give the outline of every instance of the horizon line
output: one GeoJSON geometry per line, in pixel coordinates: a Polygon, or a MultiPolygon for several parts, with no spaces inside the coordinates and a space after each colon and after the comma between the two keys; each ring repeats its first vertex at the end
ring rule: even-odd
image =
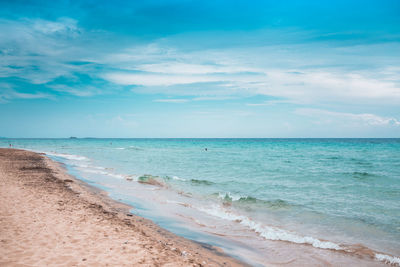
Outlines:
{"type": "Polygon", "coordinates": [[[66,139],[70,140],[85,139],[400,139],[400,137],[0,137],[0,139],[57,139],[66,139]]]}

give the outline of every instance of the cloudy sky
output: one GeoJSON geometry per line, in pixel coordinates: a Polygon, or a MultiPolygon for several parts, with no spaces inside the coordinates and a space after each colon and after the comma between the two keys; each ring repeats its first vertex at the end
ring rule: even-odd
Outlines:
{"type": "Polygon", "coordinates": [[[13,137],[302,137],[400,137],[400,0],[324,1],[236,1],[232,0],[194,1],[185,0],[175,1],[101,1],[97,0],[69,1],[2,1],[0,3],[0,136],[13,137]]]}

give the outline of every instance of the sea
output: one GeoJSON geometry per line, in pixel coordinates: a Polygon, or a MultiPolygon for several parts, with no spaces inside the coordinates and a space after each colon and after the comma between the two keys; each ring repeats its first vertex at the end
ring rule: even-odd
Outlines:
{"type": "Polygon", "coordinates": [[[0,142],[0,147],[13,147],[45,153],[50,158],[63,164],[70,174],[108,193],[110,197],[133,206],[130,212],[152,220],[163,228],[199,243],[221,247],[226,253],[255,266],[316,264],[321,265],[327,262],[333,265],[367,263],[372,266],[383,264],[400,265],[400,139],[185,139],[108,139],[86,138],[50,139],[14,139],[2,138],[0,142]]]}

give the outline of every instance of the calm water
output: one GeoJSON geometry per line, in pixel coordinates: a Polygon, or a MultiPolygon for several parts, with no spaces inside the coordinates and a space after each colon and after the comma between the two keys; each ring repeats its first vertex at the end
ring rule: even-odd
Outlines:
{"type": "Polygon", "coordinates": [[[244,236],[259,247],[263,241],[278,240],[310,245],[318,249],[342,249],[348,245],[360,243],[372,250],[399,257],[400,253],[400,139],[0,139],[0,146],[5,147],[12,143],[14,147],[44,152],[57,160],[64,162],[74,174],[110,192],[112,196],[135,206],[134,212],[152,219],[171,230],[202,241],[219,243],[218,236],[229,234],[233,239],[242,240],[244,236]],[[150,185],[142,183],[156,183],[160,185],[150,185]]]}

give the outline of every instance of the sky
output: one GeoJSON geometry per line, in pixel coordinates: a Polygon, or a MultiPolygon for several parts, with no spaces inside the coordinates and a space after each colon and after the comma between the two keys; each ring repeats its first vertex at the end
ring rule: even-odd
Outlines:
{"type": "Polygon", "coordinates": [[[92,0],[71,1],[63,0],[10,1],[0,0],[0,137],[110,137],[133,138],[152,137],[243,138],[342,137],[400,137],[400,0],[299,1],[295,0],[238,1],[232,0],[195,1],[185,0],[110,1],[92,0]]]}

